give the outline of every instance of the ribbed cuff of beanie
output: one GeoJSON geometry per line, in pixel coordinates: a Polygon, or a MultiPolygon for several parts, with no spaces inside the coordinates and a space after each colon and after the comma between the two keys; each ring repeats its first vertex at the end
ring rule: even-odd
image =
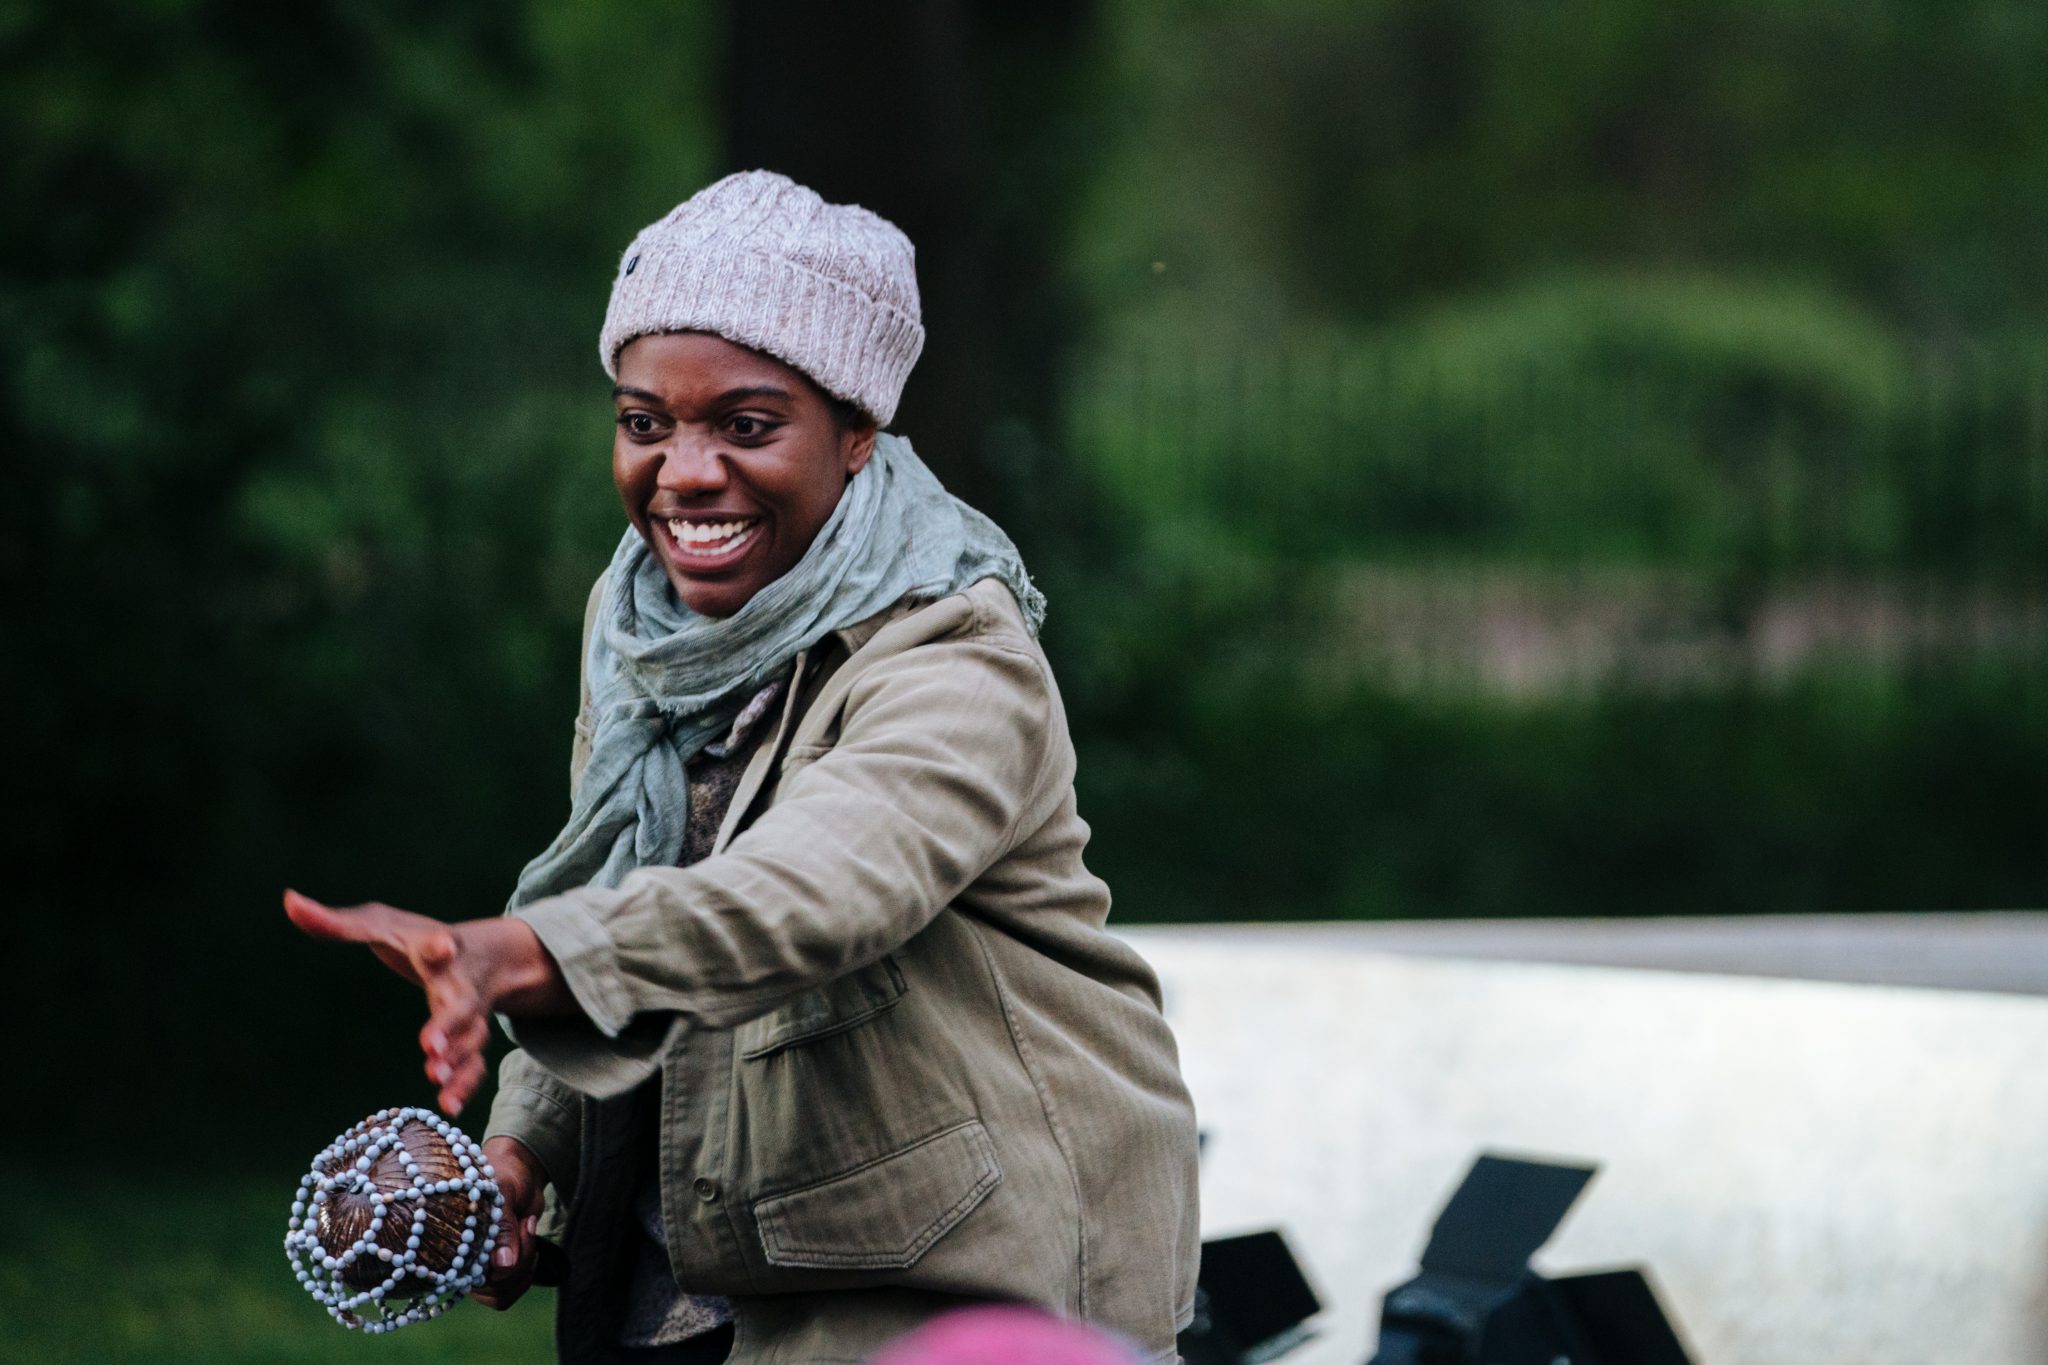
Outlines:
{"type": "Polygon", "coordinates": [[[904,385],[922,347],[923,329],[914,317],[786,258],[755,254],[709,259],[648,251],[617,285],[601,339],[601,354],[607,373],[616,379],[618,351],[636,336],[665,332],[708,331],[773,356],[804,372],[831,395],[855,404],[884,426],[892,420],[904,385]]]}

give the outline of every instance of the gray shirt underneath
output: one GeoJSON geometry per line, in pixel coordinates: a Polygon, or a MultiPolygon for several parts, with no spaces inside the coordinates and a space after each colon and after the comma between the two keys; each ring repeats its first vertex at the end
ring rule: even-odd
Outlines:
{"type": "MultiPolygon", "coordinates": [[[[636,1348],[671,1345],[707,1332],[731,1320],[730,1306],[723,1297],[688,1295],[679,1288],[669,1260],[661,1206],[661,1175],[657,1142],[654,1160],[639,1182],[633,1202],[639,1234],[629,1252],[629,1281],[617,1345],[636,1348]]],[[[785,690],[780,679],[766,687],[748,702],[725,739],[707,747],[689,765],[689,814],[681,863],[687,866],[709,855],[748,760],[773,727],[763,723],[785,690]]],[[[660,1076],[648,1084],[661,1085],[660,1076]]]]}

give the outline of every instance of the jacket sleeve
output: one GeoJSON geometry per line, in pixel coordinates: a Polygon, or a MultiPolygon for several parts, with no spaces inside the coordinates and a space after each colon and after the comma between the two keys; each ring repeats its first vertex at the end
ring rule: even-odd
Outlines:
{"type": "Polygon", "coordinates": [[[498,1083],[482,1140],[504,1135],[516,1139],[537,1157],[561,1201],[572,1199],[580,1144],[580,1094],[552,1075],[525,1051],[514,1049],[499,1064],[498,1083]]]}
{"type": "Polygon", "coordinates": [[[624,1069],[577,1065],[570,1079],[597,1094],[624,1089],[648,1073],[661,1036],[680,1018],[701,1026],[730,1028],[796,994],[876,960],[914,935],[1015,844],[1054,789],[1048,727],[1062,722],[1042,657],[1023,640],[973,635],[932,640],[875,662],[850,684],[836,742],[815,752],[795,748],[786,759],[776,800],[722,852],[689,866],[636,869],[615,889],[583,888],[514,911],[532,926],[558,963],[585,1019],[518,1024],[521,1041],[533,1048],[544,1035],[542,1063],[555,1070],[565,1022],[602,1034],[616,1051],[642,1060],[624,1069]]]}

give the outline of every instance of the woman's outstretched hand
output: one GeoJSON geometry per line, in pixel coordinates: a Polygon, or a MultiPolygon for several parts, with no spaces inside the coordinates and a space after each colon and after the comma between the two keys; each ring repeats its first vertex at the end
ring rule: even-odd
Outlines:
{"type": "Polygon", "coordinates": [[[504,917],[448,923],[378,903],[335,909],[289,889],[284,894],[284,910],[295,925],[313,938],[366,945],[388,968],[425,990],[430,1017],[419,1033],[427,1077],[438,1087],[438,1104],[450,1117],[457,1115],[483,1079],[491,1013],[556,1014],[571,1012],[576,1008],[554,960],[528,925],[515,918],[504,917]]]}

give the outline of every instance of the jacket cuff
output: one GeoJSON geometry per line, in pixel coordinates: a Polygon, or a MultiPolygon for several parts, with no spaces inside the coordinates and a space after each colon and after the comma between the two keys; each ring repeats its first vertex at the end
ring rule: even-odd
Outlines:
{"type": "Polygon", "coordinates": [[[482,1140],[503,1136],[514,1139],[530,1151],[542,1167],[546,1181],[565,1193],[573,1184],[577,1171],[580,1140],[580,1115],[572,1097],[545,1075],[527,1076],[532,1067],[519,1068],[520,1054],[509,1056],[501,1072],[501,1084],[492,1103],[482,1140]]]}
{"type": "Polygon", "coordinates": [[[566,985],[584,1015],[607,1038],[616,1038],[626,1029],[635,1012],[628,987],[618,969],[618,951],[600,915],[584,903],[581,897],[606,893],[587,890],[543,899],[509,912],[528,924],[554,959],[566,985]]]}

